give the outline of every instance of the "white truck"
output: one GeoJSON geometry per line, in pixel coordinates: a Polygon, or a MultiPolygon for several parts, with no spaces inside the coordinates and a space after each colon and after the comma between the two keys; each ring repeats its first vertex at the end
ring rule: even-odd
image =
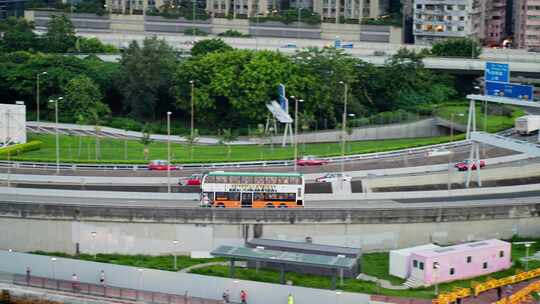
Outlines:
{"type": "Polygon", "coordinates": [[[539,130],[540,128],[540,115],[527,115],[517,118],[515,121],[515,128],[519,135],[529,135],[534,132],[539,130]]]}

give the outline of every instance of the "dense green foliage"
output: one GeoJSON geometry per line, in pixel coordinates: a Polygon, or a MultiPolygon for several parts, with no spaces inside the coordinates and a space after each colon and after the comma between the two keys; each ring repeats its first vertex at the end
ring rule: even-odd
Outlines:
{"type": "Polygon", "coordinates": [[[298,22],[300,19],[300,22],[312,25],[317,25],[321,23],[321,16],[317,13],[310,10],[304,9],[285,9],[287,10],[278,11],[274,13],[271,13],[265,16],[253,17],[250,18],[250,21],[254,23],[260,22],[261,23],[268,21],[272,21],[279,22],[286,24],[290,24],[294,22],[298,22]]]}
{"type": "Polygon", "coordinates": [[[482,48],[478,41],[470,38],[450,38],[433,44],[431,51],[431,54],[435,56],[446,57],[478,58],[482,52],[482,48]]]}
{"type": "Polygon", "coordinates": [[[0,32],[4,32],[0,37],[0,53],[22,51],[35,52],[39,51],[49,53],[117,53],[118,49],[111,45],[104,44],[95,38],[76,37],[73,25],[70,20],[66,15],[53,15],[50,21],[47,25],[47,32],[41,36],[34,33],[35,28],[33,23],[27,21],[21,18],[17,19],[11,17],[0,23],[0,32]]]}
{"type": "Polygon", "coordinates": [[[169,88],[173,85],[173,80],[174,70],[178,62],[176,55],[175,50],[163,40],[154,37],[145,39],[142,46],[136,41],[133,41],[123,53],[120,61],[121,67],[118,84],[124,97],[123,110],[132,116],[141,119],[145,118],[156,119],[158,113],[164,113],[173,108],[173,102],[174,98],[171,96],[169,88]]]}
{"type": "Polygon", "coordinates": [[[244,34],[238,31],[229,29],[229,30],[226,31],[218,34],[218,36],[227,37],[250,37],[252,36],[248,34],[244,34]]]}
{"type": "Polygon", "coordinates": [[[220,39],[207,39],[196,42],[191,49],[191,56],[200,56],[205,55],[212,52],[222,52],[229,51],[233,50],[233,48],[220,39]]]}
{"type": "Polygon", "coordinates": [[[7,158],[13,156],[18,156],[25,152],[39,150],[43,145],[44,144],[40,141],[36,140],[33,140],[23,144],[18,144],[7,147],[0,149],[0,157],[5,158],[7,158]]]}

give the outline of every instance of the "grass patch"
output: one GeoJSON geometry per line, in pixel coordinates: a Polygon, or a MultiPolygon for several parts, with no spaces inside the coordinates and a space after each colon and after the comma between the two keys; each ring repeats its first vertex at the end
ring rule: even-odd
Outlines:
{"type": "MultiPolygon", "coordinates": [[[[60,257],[67,258],[113,264],[146,268],[170,271],[175,271],[174,266],[174,257],[171,255],[152,256],[148,255],[132,255],[110,254],[97,254],[94,260],[94,255],[88,254],[73,255],[57,252],[50,252],[36,251],[30,253],[35,254],[60,257]]],[[[190,258],[192,257],[177,255],[177,268],[180,269],[186,268],[194,265],[211,262],[225,261],[225,259],[220,258],[202,259],[190,258]]]]}
{"type": "MultiPolygon", "coordinates": [[[[125,163],[144,164],[148,163],[143,154],[144,147],[138,140],[127,140],[127,157],[124,159],[124,140],[103,138],[99,140],[100,152],[99,161],[96,157],[96,142],[94,137],[83,137],[60,135],[60,156],[61,162],[85,163],[125,163]]],[[[289,146],[285,147],[264,145],[238,145],[230,146],[230,155],[228,151],[228,147],[224,145],[194,145],[190,147],[188,144],[171,144],[171,156],[174,163],[221,162],[292,159],[294,154],[293,147],[289,146]]],[[[410,148],[443,143],[450,140],[450,136],[441,136],[437,137],[397,139],[383,140],[357,141],[347,143],[346,154],[357,154],[378,152],[410,148]]],[[[52,162],[56,161],[55,136],[46,134],[29,134],[29,139],[44,142],[39,151],[29,151],[15,157],[12,156],[12,160],[23,161],[33,161],[52,162]]],[[[337,156],[341,154],[341,143],[336,143],[299,144],[299,155],[337,156]]],[[[167,144],[163,142],[152,142],[149,146],[149,159],[167,159],[167,144]]],[[[454,136],[454,140],[462,139],[462,136],[454,136]]]]}
{"type": "MultiPolygon", "coordinates": [[[[486,126],[488,132],[496,132],[511,128],[514,126],[515,120],[516,118],[524,115],[524,111],[515,107],[495,105],[491,104],[488,105],[488,112],[487,125],[486,124],[484,109],[481,102],[476,102],[476,124],[477,130],[484,131],[486,126]]],[[[460,103],[456,103],[454,104],[449,104],[437,107],[434,112],[436,116],[438,116],[451,121],[453,114],[453,119],[455,123],[466,125],[468,118],[468,104],[460,103]],[[459,115],[463,113],[463,117],[459,115]]]]}

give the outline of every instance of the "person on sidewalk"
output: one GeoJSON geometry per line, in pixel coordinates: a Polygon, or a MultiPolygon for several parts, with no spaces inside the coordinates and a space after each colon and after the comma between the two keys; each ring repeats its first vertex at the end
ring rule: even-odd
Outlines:
{"type": "Polygon", "coordinates": [[[101,286],[105,287],[105,274],[104,270],[101,270],[100,275],[99,281],[100,281],[101,286]]]}
{"type": "Polygon", "coordinates": [[[243,290],[241,290],[240,295],[241,304],[247,304],[247,293],[243,290]]]}
{"type": "Polygon", "coordinates": [[[287,304],[294,304],[294,296],[293,298],[292,294],[289,293],[288,298],[287,304]]]}
{"type": "Polygon", "coordinates": [[[73,272],[72,279],[72,288],[74,292],[78,291],[78,278],[76,274],[74,273],[73,272]]]}
{"type": "Polygon", "coordinates": [[[28,267],[26,267],[26,282],[28,286],[30,282],[31,273],[31,269],[28,265],[28,267]]]}
{"type": "Polygon", "coordinates": [[[229,290],[225,290],[222,295],[223,303],[230,303],[230,295],[229,290]]]}
{"type": "Polygon", "coordinates": [[[503,287],[499,286],[497,288],[497,296],[498,300],[501,300],[502,298],[502,288],[503,287]]]}

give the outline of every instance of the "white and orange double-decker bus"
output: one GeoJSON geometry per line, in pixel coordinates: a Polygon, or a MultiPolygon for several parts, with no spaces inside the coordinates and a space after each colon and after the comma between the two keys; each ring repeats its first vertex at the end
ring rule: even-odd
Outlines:
{"type": "Polygon", "coordinates": [[[238,172],[220,172],[209,172],[203,178],[201,186],[201,206],[205,207],[228,208],[300,208],[304,206],[304,179],[302,174],[298,173],[260,173],[238,172]]]}

